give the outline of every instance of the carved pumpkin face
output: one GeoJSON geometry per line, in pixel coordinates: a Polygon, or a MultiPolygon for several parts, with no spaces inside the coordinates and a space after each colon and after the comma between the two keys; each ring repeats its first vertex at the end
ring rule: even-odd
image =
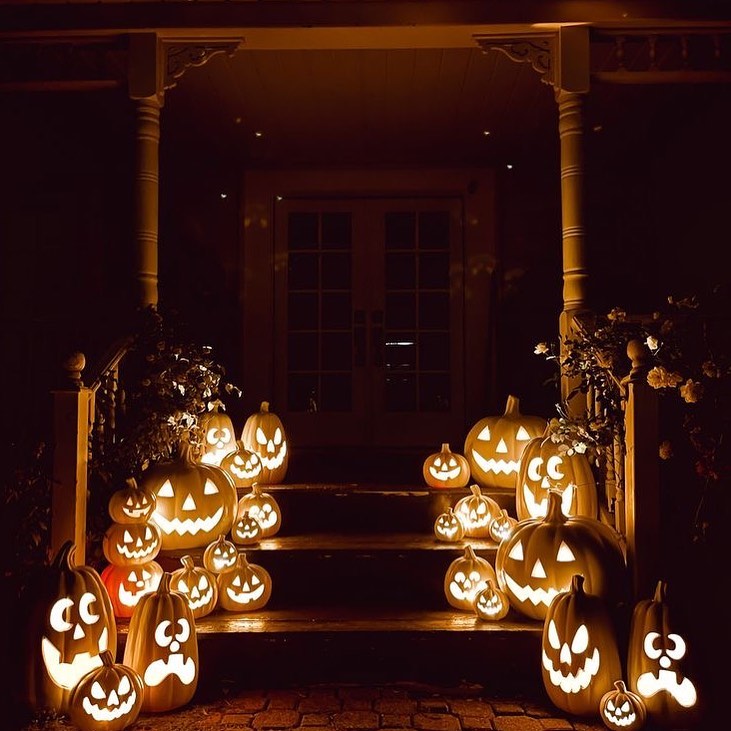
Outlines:
{"type": "Polygon", "coordinates": [[[606,727],[614,731],[636,731],[645,725],[647,714],[645,704],[641,697],[628,689],[622,680],[617,680],[614,684],[615,688],[605,693],[600,702],[600,717],[606,727]]]}
{"type": "Polygon", "coordinates": [[[429,455],[423,464],[423,474],[426,484],[434,488],[447,487],[465,487],[469,481],[470,474],[469,465],[465,457],[451,451],[448,443],[443,443],[439,452],[429,455]]]}
{"type": "Polygon", "coordinates": [[[155,560],[139,565],[125,566],[107,565],[102,572],[101,577],[109,593],[113,608],[115,618],[130,618],[141,597],[156,590],[163,573],[162,568],[155,560]]]}
{"type": "Polygon", "coordinates": [[[474,600],[478,592],[485,588],[488,579],[496,580],[494,568],[487,560],[475,554],[473,547],[468,545],[462,556],[454,560],[449,566],[446,573],[444,583],[444,591],[450,605],[461,610],[472,612],[474,607],[474,600]]]}
{"type": "Polygon", "coordinates": [[[201,419],[200,425],[203,441],[203,450],[201,456],[201,463],[219,466],[225,456],[235,449],[236,444],[235,431],[231,418],[226,414],[220,401],[214,401],[209,404],[209,409],[201,419]]]}
{"type": "Polygon", "coordinates": [[[436,519],[434,525],[434,533],[437,539],[446,542],[459,542],[464,536],[465,532],[464,525],[458,515],[456,515],[451,507],[446,512],[439,515],[436,519]]]}
{"type": "Polygon", "coordinates": [[[29,669],[27,687],[28,697],[31,707],[38,709],[54,709],[60,712],[67,711],[73,689],[83,676],[102,665],[102,653],[106,650],[116,653],[117,634],[113,611],[109,596],[99,574],[89,566],[76,566],[74,559],[75,548],[73,542],[67,541],[59,551],[50,566],[42,571],[37,586],[33,585],[28,589],[34,602],[30,610],[27,640],[29,669]]]}
{"type": "Polygon", "coordinates": [[[229,611],[251,611],[260,609],[266,605],[271,595],[272,585],[271,575],[261,566],[249,563],[244,553],[239,553],[236,566],[217,575],[217,581],[219,592],[219,603],[222,608],[229,611]]]}
{"type": "Polygon", "coordinates": [[[453,511],[458,515],[465,527],[465,535],[472,537],[489,537],[489,529],[491,521],[500,514],[500,507],[497,502],[481,491],[478,485],[470,485],[471,494],[458,500],[453,511]]]}
{"type": "Polygon", "coordinates": [[[128,478],[126,482],[126,487],[116,491],[111,495],[108,505],[108,511],[111,518],[114,522],[123,524],[145,522],[149,520],[155,507],[155,497],[139,487],[134,478],[128,478]]]}
{"type": "Polygon", "coordinates": [[[250,492],[238,500],[237,514],[239,518],[246,512],[259,523],[262,538],[274,536],[281,528],[281,512],[278,503],[272,495],[262,491],[258,485],[253,485],[250,492]]]}
{"type": "Polygon", "coordinates": [[[245,510],[237,519],[234,524],[231,531],[231,537],[233,542],[239,545],[248,545],[256,543],[261,539],[261,527],[257,519],[250,514],[250,512],[245,510]]]}
{"type": "Polygon", "coordinates": [[[612,686],[614,679],[621,676],[622,668],[615,630],[606,605],[600,597],[585,593],[583,589],[584,580],[582,576],[574,575],[569,591],[560,593],[551,604],[547,612],[542,635],[542,677],[547,694],[555,705],[570,714],[584,716],[595,715],[600,699],[612,686]]]}
{"type": "Polygon", "coordinates": [[[626,599],[627,584],[626,567],[623,550],[618,538],[612,529],[597,520],[584,517],[569,518],[562,513],[559,493],[550,492],[548,513],[544,519],[531,519],[519,522],[510,537],[499,544],[495,564],[499,585],[508,595],[512,606],[523,614],[534,619],[544,619],[550,604],[558,593],[569,590],[574,573],[584,576],[586,591],[603,597],[612,603],[626,599]]]}
{"type": "Polygon", "coordinates": [[[161,534],[156,525],[149,523],[112,523],[105,532],[102,545],[104,555],[109,562],[121,566],[127,566],[143,564],[154,559],[159,553],[162,543],[161,534]]]}
{"type": "Polygon", "coordinates": [[[475,613],[478,618],[489,621],[496,621],[505,618],[510,610],[509,600],[506,594],[499,589],[495,581],[489,578],[486,582],[486,586],[475,595],[474,606],[475,613]]]}
{"type": "Polygon", "coordinates": [[[217,466],[198,463],[193,460],[190,445],[182,443],[178,459],[148,469],[142,476],[144,487],[156,496],[156,505],[151,520],[160,530],[162,537],[162,550],[186,549],[204,546],[221,534],[229,531],[234,520],[237,498],[236,490],[224,471],[217,466]]]}
{"type": "Polygon", "coordinates": [[[255,483],[260,477],[262,470],[262,463],[257,453],[246,449],[241,441],[238,440],[236,449],[225,456],[222,460],[220,465],[227,473],[234,483],[237,488],[244,488],[249,487],[255,483]]]}
{"type": "Polygon", "coordinates": [[[255,452],[260,458],[262,467],[261,476],[259,482],[266,484],[281,483],[285,478],[288,466],[289,450],[284,427],[279,417],[274,413],[269,411],[269,402],[263,401],[260,407],[260,411],[249,416],[242,431],[241,440],[247,450],[255,452]]]}
{"type": "Polygon", "coordinates": [[[468,432],[464,447],[464,454],[469,464],[472,479],[483,487],[514,488],[523,449],[532,438],[539,436],[544,432],[548,421],[540,417],[522,415],[519,410],[519,400],[513,396],[508,396],[505,413],[501,416],[489,416],[479,420],[468,432]]]}
{"type": "Polygon", "coordinates": [[[107,650],[102,653],[102,666],[92,671],[83,677],[74,690],[69,707],[69,715],[74,725],[81,731],[121,731],[135,722],[141,710],[143,699],[143,686],[141,677],[135,670],[122,664],[115,663],[113,654],[107,650]]]}
{"type": "Polygon", "coordinates": [[[700,710],[697,688],[690,675],[692,670],[692,659],[685,633],[680,630],[674,610],[667,598],[667,583],[659,580],[652,600],[640,600],[634,607],[631,623],[627,664],[629,686],[646,704],[648,719],[661,725],[692,724],[698,720],[700,710]]]}
{"type": "Polygon", "coordinates": [[[168,711],[188,703],[192,698],[197,687],[199,658],[197,637],[194,617],[186,597],[179,592],[171,590],[171,573],[165,572],[156,591],[143,596],[130,621],[124,655],[124,663],[135,669],[142,677],[144,685],[143,712],[168,711]]]}
{"type": "Polygon", "coordinates": [[[530,441],[523,452],[516,484],[516,511],[519,520],[545,516],[548,505],[548,494],[551,489],[560,491],[562,498],[562,509],[565,515],[572,516],[580,515],[596,518],[598,513],[598,499],[596,485],[590,462],[585,455],[577,452],[569,455],[564,446],[553,442],[548,434],[530,441]]]}
{"type": "Polygon", "coordinates": [[[491,539],[498,543],[507,538],[511,535],[518,521],[510,516],[507,511],[503,509],[491,522],[489,526],[489,534],[491,539]]]}
{"type": "Polygon", "coordinates": [[[237,547],[230,541],[225,538],[225,535],[221,534],[217,539],[209,544],[204,551],[203,558],[203,566],[215,574],[220,573],[225,570],[235,566],[238,555],[237,547]]]}
{"type": "Polygon", "coordinates": [[[195,566],[192,556],[186,555],[181,558],[182,567],[172,572],[171,581],[171,588],[183,594],[187,599],[196,620],[207,615],[216,607],[218,593],[214,574],[203,567],[195,566]]]}

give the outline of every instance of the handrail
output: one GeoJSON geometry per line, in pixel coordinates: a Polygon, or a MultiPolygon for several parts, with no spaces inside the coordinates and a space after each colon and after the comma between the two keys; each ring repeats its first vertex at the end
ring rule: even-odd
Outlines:
{"type": "Polygon", "coordinates": [[[105,352],[99,360],[92,372],[93,379],[88,387],[95,393],[100,388],[106,376],[117,369],[121,361],[127,353],[134,340],[133,336],[127,335],[114,342],[105,352]]]}

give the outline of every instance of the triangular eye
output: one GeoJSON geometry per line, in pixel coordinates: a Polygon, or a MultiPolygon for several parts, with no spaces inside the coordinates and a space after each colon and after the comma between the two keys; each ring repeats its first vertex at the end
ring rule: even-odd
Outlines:
{"type": "Polygon", "coordinates": [[[151,540],[153,536],[152,530],[151,529],[148,524],[146,528],[145,533],[145,539],[147,540],[151,540]]]}
{"type": "Polygon", "coordinates": [[[453,457],[451,457],[449,463],[449,467],[452,468],[456,467],[457,465],[456,459],[453,457]]]}
{"type": "Polygon", "coordinates": [[[508,555],[509,558],[520,561],[524,561],[524,555],[523,550],[522,541],[517,541],[513,546],[510,551],[508,555]]]}
{"type": "Polygon", "coordinates": [[[576,560],[575,556],[567,544],[563,541],[562,541],[557,552],[556,560],[559,562],[572,562],[576,560]]]}
{"type": "Polygon", "coordinates": [[[441,467],[442,461],[440,457],[436,457],[434,460],[434,467],[441,467]]]}
{"type": "Polygon", "coordinates": [[[531,438],[525,427],[521,426],[517,429],[516,438],[517,441],[529,441],[531,438]]]}
{"type": "Polygon", "coordinates": [[[620,710],[623,714],[627,714],[630,710],[630,705],[629,701],[625,701],[622,705],[620,709],[620,710]]]}
{"type": "Polygon", "coordinates": [[[217,494],[219,491],[217,486],[210,480],[206,480],[204,488],[204,495],[217,494]]]}
{"type": "Polygon", "coordinates": [[[278,426],[275,431],[274,438],[273,440],[275,445],[279,445],[282,443],[283,439],[282,432],[281,430],[278,426]]]}
{"type": "Polygon", "coordinates": [[[92,697],[98,700],[106,700],[106,695],[101,685],[98,681],[95,681],[92,686],[90,693],[92,697]]]}
{"type": "Polygon", "coordinates": [[[163,484],[158,491],[158,496],[163,497],[174,497],[174,492],[173,487],[170,480],[166,480],[163,484]]]}
{"type": "Polygon", "coordinates": [[[586,625],[582,624],[578,629],[575,634],[571,644],[572,653],[576,654],[580,654],[585,652],[588,646],[589,637],[588,636],[588,631],[586,625]]]}
{"type": "Polygon", "coordinates": [[[256,434],[256,440],[258,444],[263,446],[267,444],[267,439],[261,427],[257,427],[256,434]]]}
{"type": "Polygon", "coordinates": [[[491,435],[489,425],[483,428],[478,434],[477,439],[481,441],[491,441],[491,435]]]}
{"type": "Polygon", "coordinates": [[[132,543],[133,541],[132,537],[129,531],[125,529],[123,536],[123,541],[125,544],[132,543]]]}

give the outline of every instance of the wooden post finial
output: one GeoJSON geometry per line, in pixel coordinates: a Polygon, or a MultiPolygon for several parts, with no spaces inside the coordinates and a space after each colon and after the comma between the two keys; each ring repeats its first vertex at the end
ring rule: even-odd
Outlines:
{"type": "Polygon", "coordinates": [[[81,388],[83,385],[81,377],[81,373],[85,367],[86,361],[84,354],[78,351],[72,353],[63,361],[62,366],[68,380],[77,388],[81,388]]]}

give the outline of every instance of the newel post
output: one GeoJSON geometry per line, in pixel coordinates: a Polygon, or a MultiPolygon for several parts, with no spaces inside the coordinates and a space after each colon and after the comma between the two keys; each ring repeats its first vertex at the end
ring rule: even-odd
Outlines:
{"type": "Polygon", "coordinates": [[[659,405],[656,391],[647,382],[649,350],[641,340],[633,340],[628,343],[627,354],[632,364],[631,372],[624,381],[627,388],[625,418],[626,440],[625,473],[625,503],[627,558],[636,597],[651,595],[659,574],[660,506],[659,463],[659,405]]]}
{"type": "Polygon", "coordinates": [[[92,389],[83,385],[81,373],[85,365],[85,356],[81,353],[74,353],[63,364],[66,375],[66,386],[53,391],[53,430],[54,438],[52,496],[51,505],[51,551],[54,556],[66,541],[72,540],[76,547],[75,557],[78,564],[84,564],[85,558],[87,500],[87,474],[89,451],[89,437],[94,407],[94,394],[92,389]]]}

